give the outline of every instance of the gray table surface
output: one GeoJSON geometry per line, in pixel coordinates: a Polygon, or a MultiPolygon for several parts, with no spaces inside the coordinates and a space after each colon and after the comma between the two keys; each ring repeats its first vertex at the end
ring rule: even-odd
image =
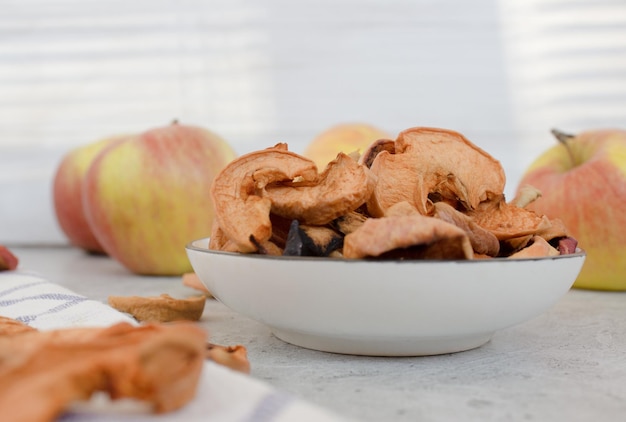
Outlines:
{"type": "MultiPolygon", "coordinates": [[[[572,290],[548,312],[530,321],[496,333],[490,342],[480,348],[460,353],[428,357],[401,358],[359,357],[313,351],[288,344],[274,337],[267,327],[234,312],[215,300],[208,301],[201,323],[209,332],[213,342],[220,344],[244,344],[247,348],[252,367],[251,376],[275,387],[352,419],[372,421],[626,421],[626,293],[572,290]]],[[[168,293],[175,297],[185,297],[194,291],[182,285],[180,277],[144,277],[130,274],[112,259],[88,255],[74,248],[54,247],[13,247],[13,251],[20,257],[20,268],[34,271],[89,298],[105,302],[109,295],[153,295],[168,293]]]]}

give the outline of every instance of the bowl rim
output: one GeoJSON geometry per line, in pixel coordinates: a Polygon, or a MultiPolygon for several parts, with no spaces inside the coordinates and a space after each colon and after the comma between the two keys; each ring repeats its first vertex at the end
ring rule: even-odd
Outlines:
{"type": "Polygon", "coordinates": [[[215,255],[219,255],[232,257],[236,259],[250,259],[273,260],[281,262],[299,261],[312,262],[318,261],[329,262],[356,263],[401,264],[400,265],[434,263],[450,263],[474,265],[478,263],[497,262],[517,262],[540,261],[556,260],[587,257],[584,249],[577,247],[575,253],[560,255],[536,257],[529,257],[510,259],[506,257],[495,257],[487,259],[469,259],[465,260],[461,259],[448,260],[442,259],[378,259],[374,258],[368,259],[357,259],[337,257],[293,256],[281,256],[273,255],[249,254],[208,249],[208,247],[200,247],[193,244],[200,241],[209,241],[210,237],[204,237],[188,242],[185,246],[185,250],[215,255]]]}

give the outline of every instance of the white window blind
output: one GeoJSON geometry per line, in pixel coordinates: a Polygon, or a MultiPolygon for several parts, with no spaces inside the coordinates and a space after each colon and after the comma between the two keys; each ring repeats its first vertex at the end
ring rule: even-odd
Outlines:
{"type": "MultiPolygon", "coordinates": [[[[225,137],[241,153],[286,141],[298,153],[317,133],[338,122],[367,121],[393,133],[414,125],[438,126],[458,130],[501,160],[507,171],[510,191],[528,157],[520,157],[521,115],[518,87],[529,93],[529,85],[520,82],[519,62],[528,60],[522,43],[541,44],[550,31],[529,39],[531,29],[541,23],[540,2],[509,1],[483,0],[464,2],[451,0],[437,1],[327,0],[296,2],[284,0],[2,0],[0,16],[0,243],[65,243],[52,211],[51,186],[53,174],[62,155],[70,148],[114,134],[136,132],[167,124],[174,119],[207,127],[225,137]]],[[[591,4],[604,4],[598,16],[613,12],[610,26],[624,28],[621,2],[606,0],[598,2],[550,0],[548,4],[568,4],[592,10],[591,4]]],[[[611,40],[614,49],[607,52],[607,61],[623,55],[621,43],[611,40]]],[[[617,35],[592,27],[598,43],[617,35]]],[[[613,79],[624,88],[624,72],[618,68],[613,79]]],[[[543,121],[533,126],[535,133],[548,134],[543,121]]],[[[529,80],[531,85],[543,83],[542,93],[553,83],[529,80]]],[[[624,124],[621,111],[611,121],[624,124]]],[[[612,96],[613,106],[621,101],[612,96]]]]}

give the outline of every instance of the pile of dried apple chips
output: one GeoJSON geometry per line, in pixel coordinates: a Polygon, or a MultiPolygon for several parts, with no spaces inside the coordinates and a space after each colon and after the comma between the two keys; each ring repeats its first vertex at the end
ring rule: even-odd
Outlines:
{"type": "Polygon", "coordinates": [[[290,151],[285,144],[249,153],[234,160],[214,179],[211,192],[215,208],[215,218],[209,244],[211,250],[274,255],[335,257],[349,259],[472,259],[538,257],[573,253],[578,245],[560,221],[524,208],[541,194],[529,187],[508,203],[504,196],[505,172],[498,161],[457,132],[444,129],[417,127],[400,132],[396,140],[379,139],[358,157],[341,153],[320,172],[312,160],[290,151]]]}

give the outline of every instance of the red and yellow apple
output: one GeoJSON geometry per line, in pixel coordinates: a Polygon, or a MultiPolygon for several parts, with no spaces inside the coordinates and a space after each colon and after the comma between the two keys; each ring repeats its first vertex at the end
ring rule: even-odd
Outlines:
{"type": "Polygon", "coordinates": [[[109,256],[115,259],[133,273],[145,275],[180,275],[192,271],[184,246],[192,240],[210,235],[214,212],[210,191],[213,178],[229,162],[235,158],[235,152],[226,141],[214,133],[203,128],[175,123],[169,126],[157,128],[129,137],[102,150],[94,160],[87,171],[83,185],[83,202],[88,223],[95,236],[109,256]]]}
{"type": "Polygon", "coordinates": [[[65,155],[57,168],[53,182],[53,203],[57,221],[61,229],[72,245],[81,248],[90,253],[105,254],[104,250],[93,234],[85,218],[82,200],[82,185],[85,174],[96,155],[109,144],[122,138],[121,136],[102,139],[73,149],[65,155]]]}
{"type": "Polygon", "coordinates": [[[530,166],[520,180],[519,189],[528,184],[540,190],[543,195],[527,207],[552,218],[560,218],[578,241],[580,247],[586,251],[587,257],[581,272],[574,284],[574,288],[621,291],[626,290],[626,234],[622,233],[626,225],[626,130],[590,130],[574,136],[553,131],[559,142],[539,156],[530,166]]]}
{"type": "Polygon", "coordinates": [[[308,144],[303,154],[306,157],[314,161],[320,171],[325,168],[330,161],[334,160],[339,152],[350,154],[354,152],[362,153],[371,143],[379,139],[392,139],[389,134],[382,130],[369,124],[361,123],[342,123],[331,127],[319,134],[308,144]]]}

